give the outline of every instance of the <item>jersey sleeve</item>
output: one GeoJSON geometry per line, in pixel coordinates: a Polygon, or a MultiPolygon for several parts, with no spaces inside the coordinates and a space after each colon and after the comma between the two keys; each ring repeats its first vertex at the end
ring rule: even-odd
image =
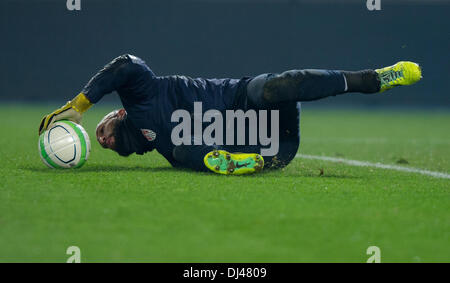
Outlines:
{"type": "Polygon", "coordinates": [[[90,80],[83,89],[82,91],[91,103],[96,103],[105,95],[115,91],[119,91],[122,89],[126,89],[131,87],[138,82],[146,81],[150,84],[155,75],[142,59],[132,55],[126,54],[116,58],[105,66],[94,76],[90,80]]]}

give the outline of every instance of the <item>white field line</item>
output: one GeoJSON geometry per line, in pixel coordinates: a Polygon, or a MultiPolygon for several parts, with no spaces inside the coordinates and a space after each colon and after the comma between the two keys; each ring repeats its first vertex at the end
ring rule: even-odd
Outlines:
{"type": "Polygon", "coordinates": [[[400,142],[405,143],[417,144],[446,145],[450,144],[450,139],[399,139],[377,138],[362,138],[352,137],[348,138],[338,137],[316,138],[310,138],[304,137],[306,138],[302,138],[302,142],[320,142],[349,143],[370,143],[368,144],[375,143],[379,144],[382,143],[387,144],[400,142]]]}
{"type": "Polygon", "coordinates": [[[341,163],[352,166],[365,167],[371,167],[383,169],[400,171],[404,172],[421,174],[438,178],[450,179],[450,174],[445,173],[426,170],[395,165],[391,165],[379,163],[374,163],[365,161],[361,161],[339,158],[324,156],[307,155],[303,154],[297,154],[296,157],[297,158],[320,160],[338,163],[341,163]]]}

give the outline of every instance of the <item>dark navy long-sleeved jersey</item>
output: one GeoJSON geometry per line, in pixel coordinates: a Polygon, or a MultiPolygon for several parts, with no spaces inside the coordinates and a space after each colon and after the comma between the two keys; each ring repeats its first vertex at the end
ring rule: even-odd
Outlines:
{"type": "Polygon", "coordinates": [[[119,95],[123,105],[127,113],[127,117],[136,129],[135,133],[137,137],[142,139],[142,135],[146,138],[145,151],[157,150],[161,154],[173,165],[178,165],[172,155],[174,146],[171,140],[171,133],[176,124],[171,122],[172,113],[178,109],[183,109],[193,114],[194,102],[202,101],[203,112],[213,108],[222,111],[239,108],[245,94],[246,85],[251,78],[233,79],[214,79],[192,78],[184,76],[156,76],[143,60],[132,55],[121,55],[108,64],[91,79],[82,91],[92,103],[96,103],[106,94],[116,91],[119,95]]]}

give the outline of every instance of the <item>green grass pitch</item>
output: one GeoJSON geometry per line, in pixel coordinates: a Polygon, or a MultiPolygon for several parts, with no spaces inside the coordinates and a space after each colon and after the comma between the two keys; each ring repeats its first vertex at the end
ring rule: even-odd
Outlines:
{"type": "MultiPolygon", "coordinates": [[[[85,115],[83,124],[92,139],[91,157],[82,169],[76,170],[50,170],[40,161],[37,148],[37,129],[41,116],[54,108],[13,105],[0,106],[0,177],[0,261],[65,262],[67,246],[80,246],[82,262],[116,261],[141,262],[366,262],[366,249],[373,245],[381,248],[381,262],[450,262],[450,180],[416,174],[297,158],[286,169],[249,176],[227,176],[175,170],[157,153],[123,158],[112,152],[101,149],[95,140],[95,125],[110,109],[98,105],[85,115]]],[[[302,131],[301,154],[331,156],[386,164],[409,163],[403,166],[450,173],[450,114],[446,112],[424,112],[313,110],[305,105],[301,123],[302,131]]]]}

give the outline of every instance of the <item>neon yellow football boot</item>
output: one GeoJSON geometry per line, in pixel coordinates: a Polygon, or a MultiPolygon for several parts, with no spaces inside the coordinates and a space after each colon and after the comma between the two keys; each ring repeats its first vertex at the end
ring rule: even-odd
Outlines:
{"type": "Polygon", "coordinates": [[[421,67],[417,63],[406,61],[402,61],[391,66],[375,70],[378,74],[381,83],[380,92],[383,92],[392,88],[396,86],[405,85],[411,85],[419,81],[422,77],[421,67]]]}
{"type": "Polygon", "coordinates": [[[226,151],[222,150],[215,150],[206,154],[204,158],[204,163],[207,168],[216,173],[229,175],[230,174],[236,175],[249,174],[263,170],[264,162],[263,158],[261,155],[253,153],[230,153],[226,151]]]}

